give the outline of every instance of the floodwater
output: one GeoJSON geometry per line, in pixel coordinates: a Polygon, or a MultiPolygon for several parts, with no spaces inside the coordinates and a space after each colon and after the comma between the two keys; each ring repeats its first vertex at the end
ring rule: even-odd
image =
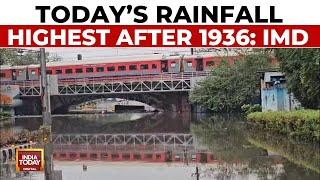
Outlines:
{"type": "MultiPolygon", "coordinates": [[[[296,141],[276,134],[255,129],[244,121],[241,115],[213,115],[165,113],[129,113],[125,114],[91,115],[80,115],[53,118],[54,169],[62,171],[63,180],[109,180],[151,180],[184,180],[199,179],[203,180],[214,179],[222,180],[229,179],[242,179],[246,180],[257,179],[299,179],[303,180],[310,179],[319,179],[320,167],[320,160],[319,147],[315,142],[314,144],[296,141]],[[198,175],[195,173],[198,168],[198,175]]],[[[38,118],[18,118],[1,124],[1,129],[12,129],[17,132],[22,129],[37,130],[43,122],[38,118]]],[[[15,166],[14,162],[9,161],[1,164],[1,179],[44,179],[43,173],[15,173],[15,166]]]]}

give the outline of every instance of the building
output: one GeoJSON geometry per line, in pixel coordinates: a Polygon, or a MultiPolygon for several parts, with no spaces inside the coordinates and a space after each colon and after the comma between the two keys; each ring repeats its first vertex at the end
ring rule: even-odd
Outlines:
{"type": "Polygon", "coordinates": [[[267,110],[276,111],[293,110],[298,108],[301,107],[300,103],[295,99],[292,93],[289,93],[286,87],[286,80],[284,74],[280,72],[276,71],[266,71],[264,72],[260,72],[262,73],[261,80],[261,99],[262,111],[269,111],[267,110]]]}

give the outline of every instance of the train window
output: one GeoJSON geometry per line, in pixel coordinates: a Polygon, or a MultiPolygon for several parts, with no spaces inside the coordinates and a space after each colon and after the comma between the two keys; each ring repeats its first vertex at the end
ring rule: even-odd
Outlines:
{"type": "Polygon", "coordinates": [[[172,69],[173,68],[176,66],[176,62],[172,62],[171,65],[172,69]]]}
{"type": "Polygon", "coordinates": [[[192,67],[192,61],[187,61],[187,65],[188,67],[192,67]]]}
{"type": "Polygon", "coordinates": [[[96,70],[98,72],[104,72],[104,67],[97,67],[96,70]]]}
{"type": "Polygon", "coordinates": [[[86,68],[86,72],[88,73],[92,73],[93,72],[93,68],[86,68]]]}
{"type": "Polygon", "coordinates": [[[36,71],[35,70],[31,70],[31,75],[35,75],[36,73],[36,71]]]}
{"type": "Polygon", "coordinates": [[[126,70],[126,66],[118,66],[118,71],[125,71],[126,70]]]}
{"type": "Polygon", "coordinates": [[[115,67],[113,66],[111,66],[106,68],[108,69],[106,70],[111,71],[115,71],[115,67]]]}
{"type": "Polygon", "coordinates": [[[143,69],[148,69],[148,64],[142,64],[141,66],[140,64],[140,69],[145,70],[143,69]]]}
{"type": "Polygon", "coordinates": [[[5,76],[6,78],[6,74],[4,73],[0,73],[0,77],[4,78],[5,76]]]}
{"type": "Polygon", "coordinates": [[[72,74],[73,70],[72,72],[72,69],[66,69],[65,72],[67,74],[72,74]]]}
{"type": "Polygon", "coordinates": [[[207,67],[212,66],[216,65],[215,64],[215,62],[213,61],[207,61],[206,64],[207,67]]]}
{"type": "Polygon", "coordinates": [[[137,70],[137,65],[130,65],[129,68],[129,70],[137,70]]]}
{"type": "Polygon", "coordinates": [[[156,64],[152,64],[152,69],[157,69],[157,65],[156,64]]]}
{"type": "Polygon", "coordinates": [[[78,68],[74,71],[77,73],[83,73],[83,69],[82,68],[78,68]]]}
{"type": "Polygon", "coordinates": [[[52,74],[52,70],[46,70],[46,74],[52,74]]]}
{"type": "Polygon", "coordinates": [[[62,70],[57,70],[56,69],[55,74],[62,74],[62,70]]]}

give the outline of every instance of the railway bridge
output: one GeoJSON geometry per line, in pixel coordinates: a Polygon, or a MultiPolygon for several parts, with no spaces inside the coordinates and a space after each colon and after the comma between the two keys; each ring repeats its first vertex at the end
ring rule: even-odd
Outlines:
{"type": "MultiPolygon", "coordinates": [[[[158,109],[170,111],[188,111],[191,107],[187,100],[188,98],[188,93],[194,86],[196,82],[206,77],[209,73],[208,71],[195,72],[164,73],[158,74],[143,74],[131,76],[113,76],[91,77],[60,79],[55,75],[48,75],[48,82],[49,92],[51,99],[51,111],[54,113],[63,113],[67,110],[69,106],[78,104],[95,99],[106,98],[121,98],[131,100],[136,100],[150,105],[158,109]]],[[[30,113],[37,114],[41,112],[40,98],[42,93],[41,94],[40,80],[30,80],[24,81],[1,82],[2,85],[18,85],[20,93],[19,94],[23,102],[22,106],[16,108],[16,111],[25,115],[30,113]]]]}

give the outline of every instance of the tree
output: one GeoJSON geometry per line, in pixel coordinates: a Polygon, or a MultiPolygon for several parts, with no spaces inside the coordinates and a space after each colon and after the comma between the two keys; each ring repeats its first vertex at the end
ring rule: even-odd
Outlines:
{"type": "MultiPolygon", "coordinates": [[[[0,49],[0,65],[11,65],[13,66],[18,65],[22,65],[39,64],[38,55],[37,51],[30,50],[24,49],[0,49]]],[[[49,62],[54,62],[61,61],[62,59],[62,57],[56,54],[50,55],[47,51],[46,56],[46,61],[49,62]]]]}
{"type": "Polygon", "coordinates": [[[24,51],[21,49],[0,49],[0,64],[3,65],[3,64],[10,65],[25,65],[34,64],[38,64],[38,55],[36,52],[32,52],[24,51]]]}
{"type": "Polygon", "coordinates": [[[14,59],[16,58],[16,52],[12,49],[7,49],[3,48],[5,49],[0,49],[0,65],[6,64],[10,64],[7,62],[11,62],[14,59]]]}
{"type": "Polygon", "coordinates": [[[218,68],[214,68],[211,75],[201,82],[194,89],[190,94],[190,98],[191,102],[197,103],[214,111],[218,112],[222,112],[239,111],[242,105],[252,103],[258,99],[260,99],[259,88],[260,77],[257,73],[257,71],[270,67],[270,53],[266,51],[258,51],[256,52],[252,52],[249,54],[245,54],[242,59],[238,61],[235,65],[231,66],[226,63],[227,62],[222,62],[218,68]]]}
{"type": "Polygon", "coordinates": [[[315,109],[320,108],[320,78],[319,69],[320,53],[320,49],[275,49],[275,55],[278,60],[280,64],[281,71],[285,73],[287,84],[288,91],[293,93],[295,97],[299,100],[303,107],[308,108],[315,109]]]}

